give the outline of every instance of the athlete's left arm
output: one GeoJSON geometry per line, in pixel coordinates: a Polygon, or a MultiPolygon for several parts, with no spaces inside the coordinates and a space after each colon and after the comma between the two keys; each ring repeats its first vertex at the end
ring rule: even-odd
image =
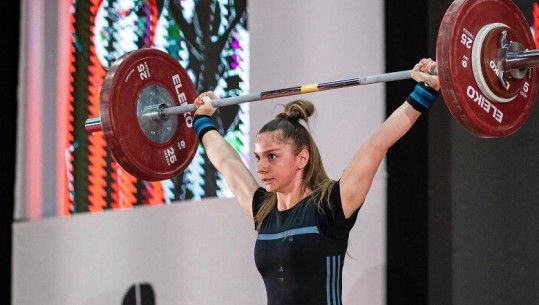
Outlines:
{"type": "MultiPolygon", "coordinates": [[[[405,102],[391,114],[377,131],[357,151],[344,171],[340,181],[341,200],[344,213],[347,218],[351,216],[363,203],[369,191],[376,173],[388,150],[391,146],[408,132],[420,116],[421,112],[417,110],[408,102],[405,102]]],[[[439,84],[437,76],[429,74],[436,66],[435,62],[429,59],[422,59],[414,68],[412,76],[416,81],[425,82],[436,90],[439,90],[439,84]]]]}

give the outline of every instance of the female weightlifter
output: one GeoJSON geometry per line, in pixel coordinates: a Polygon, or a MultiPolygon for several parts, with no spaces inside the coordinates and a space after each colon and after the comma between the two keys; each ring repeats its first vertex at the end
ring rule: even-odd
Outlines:
{"type": "Polygon", "coordinates": [[[440,85],[437,76],[429,74],[436,68],[436,62],[430,59],[422,59],[413,69],[412,76],[418,83],[413,91],[402,105],[392,113],[376,132],[357,151],[338,180],[334,181],[327,176],[317,146],[309,132],[299,121],[307,122],[315,110],[313,104],[305,100],[292,101],[285,106],[284,112],[263,126],[255,137],[254,152],[257,162],[256,170],[264,187],[260,186],[236,152],[216,130],[211,117],[215,110],[208,100],[217,98],[213,92],[204,92],[195,101],[197,109],[193,126],[212,164],[223,174],[230,188],[241,206],[253,220],[258,233],[254,253],[256,265],[264,281],[269,305],[341,304],[342,270],[350,232],[373,181],[375,175],[389,148],[409,130],[423,112],[431,106],[437,97],[440,85]]]}

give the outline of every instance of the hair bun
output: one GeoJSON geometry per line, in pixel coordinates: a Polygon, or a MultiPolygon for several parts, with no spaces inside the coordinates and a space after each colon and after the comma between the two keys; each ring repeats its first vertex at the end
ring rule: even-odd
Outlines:
{"type": "Polygon", "coordinates": [[[281,118],[286,119],[290,121],[296,121],[303,120],[307,122],[309,117],[313,115],[315,110],[314,105],[310,101],[299,99],[300,100],[295,100],[288,103],[285,106],[284,112],[278,115],[277,114],[277,118],[281,118]]]}

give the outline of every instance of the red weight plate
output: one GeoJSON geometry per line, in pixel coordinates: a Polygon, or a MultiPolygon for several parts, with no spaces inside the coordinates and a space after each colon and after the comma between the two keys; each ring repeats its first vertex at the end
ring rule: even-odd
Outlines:
{"type": "MultiPolygon", "coordinates": [[[[141,97],[145,97],[148,93],[161,92],[161,96],[165,96],[166,103],[175,106],[185,103],[193,103],[196,97],[196,91],[193,84],[188,75],[178,62],[163,51],[148,48],[134,51],[123,56],[114,62],[107,74],[101,92],[101,105],[100,112],[104,135],[113,157],[120,166],[133,175],[141,179],[149,181],[156,181],[172,178],[182,173],[192,160],[198,147],[198,139],[194,131],[192,124],[193,113],[178,114],[177,123],[162,128],[169,128],[173,126],[175,130],[167,131],[171,134],[161,141],[154,141],[144,133],[139,122],[139,115],[137,107],[141,105],[141,97]]],[[[154,125],[151,133],[156,131],[154,125]]]]}
{"type": "MultiPolygon", "coordinates": [[[[472,55],[475,39],[485,39],[482,52],[483,57],[490,56],[493,47],[501,48],[487,43],[491,39],[480,32],[485,26],[492,24],[502,24],[510,29],[510,35],[526,48],[533,48],[534,44],[530,29],[523,14],[511,0],[456,0],[446,12],[439,29],[436,50],[440,83],[445,102],[453,117],[469,132],[480,137],[500,137],[510,135],[519,129],[531,114],[537,93],[538,80],[536,67],[530,68],[528,73],[521,81],[512,81],[511,85],[520,88],[513,99],[509,102],[488,98],[476,81],[472,67],[475,60],[472,55]]],[[[484,74],[486,84],[497,90],[501,88],[501,82],[493,80],[488,74],[497,72],[493,70],[485,69],[484,74]]]]}

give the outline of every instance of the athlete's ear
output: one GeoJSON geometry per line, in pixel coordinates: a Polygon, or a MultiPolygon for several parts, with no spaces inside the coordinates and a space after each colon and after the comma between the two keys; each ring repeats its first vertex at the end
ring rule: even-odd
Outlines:
{"type": "Polygon", "coordinates": [[[310,156],[310,155],[309,151],[305,148],[301,150],[297,157],[299,162],[299,169],[303,169],[307,164],[309,160],[310,156]]]}

